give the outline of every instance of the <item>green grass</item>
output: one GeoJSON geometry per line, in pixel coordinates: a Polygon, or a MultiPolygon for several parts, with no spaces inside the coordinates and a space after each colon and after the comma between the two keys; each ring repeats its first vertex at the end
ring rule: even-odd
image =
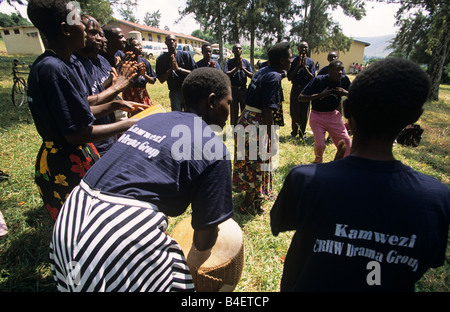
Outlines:
{"type": "MultiPolygon", "coordinates": [[[[0,165],[0,169],[12,176],[8,181],[0,182],[0,209],[6,220],[9,231],[8,235],[0,239],[0,291],[15,291],[46,292],[55,290],[48,260],[48,245],[53,224],[43,206],[34,183],[34,161],[40,145],[40,138],[36,132],[32,118],[27,106],[20,108],[14,108],[10,100],[11,80],[11,63],[0,60],[0,165]]],[[[245,265],[241,280],[235,291],[242,292],[278,292],[285,257],[293,233],[283,233],[276,237],[271,234],[269,214],[254,217],[241,215],[236,212],[235,219],[242,227],[245,244],[245,265]]],[[[440,92],[440,100],[427,104],[425,113],[419,122],[425,130],[421,144],[416,148],[407,148],[398,145],[393,149],[397,158],[417,170],[434,177],[450,186],[449,173],[449,135],[448,131],[450,106],[450,87],[442,85],[440,92]]],[[[285,94],[284,113],[286,125],[280,129],[280,152],[279,167],[274,175],[274,192],[278,193],[289,170],[295,165],[311,163],[314,157],[312,141],[305,145],[289,138],[290,130],[289,101],[290,84],[284,79],[283,84],[285,94]]],[[[448,292],[450,288],[449,279],[450,257],[448,252],[445,266],[428,272],[417,285],[417,290],[423,292],[448,292]]],[[[153,101],[170,110],[167,85],[158,83],[147,88],[153,101]]],[[[334,158],[335,147],[329,144],[325,153],[325,161],[330,161],[334,158]]],[[[173,229],[176,223],[187,215],[187,213],[177,218],[171,218],[169,232],[173,229]]],[[[242,194],[233,194],[235,208],[242,200],[242,194]]],[[[35,57],[18,57],[30,65],[35,57]]],[[[264,201],[263,206],[269,211],[274,201],[264,201]]],[[[12,60],[14,57],[0,53],[0,58],[12,60]]]]}

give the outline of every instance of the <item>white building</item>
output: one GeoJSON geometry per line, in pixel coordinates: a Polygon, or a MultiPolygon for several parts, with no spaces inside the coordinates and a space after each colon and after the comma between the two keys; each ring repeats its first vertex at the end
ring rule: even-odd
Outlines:
{"type": "Polygon", "coordinates": [[[0,27],[0,31],[4,41],[7,50],[7,54],[13,55],[17,54],[30,55],[39,55],[43,53],[45,49],[42,39],[38,30],[35,26],[31,25],[25,25],[27,26],[0,27]]]}

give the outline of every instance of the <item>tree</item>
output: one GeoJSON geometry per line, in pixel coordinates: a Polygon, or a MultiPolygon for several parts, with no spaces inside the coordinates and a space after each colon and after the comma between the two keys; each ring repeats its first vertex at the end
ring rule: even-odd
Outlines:
{"type": "Polygon", "coordinates": [[[116,6],[117,5],[121,7],[118,10],[119,13],[125,21],[134,22],[132,23],[137,23],[140,21],[135,17],[134,13],[134,9],[138,6],[138,0],[125,0],[122,2],[117,2],[116,6]]]}
{"type": "Polygon", "coordinates": [[[195,14],[194,18],[202,27],[201,31],[210,31],[219,44],[220,55],[219,58],[219,63],[223,66],[224,62],[223,55],[223,48],[224,28],[225,26],[224,21],[224,17],[229,15],[228,8],[229,10],[229,1],[221,0],[210,1],[206,0],[187,0],[185,8],[180,11],[180,19],[190,14],[195,14]]]}
{"type": "Polygon", "coordinates": [[[338,24],[332,20],[327,11],[341,8],[346,15],[351,16],[359,20],[365,15],[364,1],[358,0],[280,0],[276,1],[268,0],[219,0],[215,1],[207,0],[186,0],[186,6],[181,12],[181,18],[193,13],[195,18],[202,26],[202,31],[210,30],[218,42],[222,50],[223,39],[231,43],[238,42],[241,36],[247,37],[250,41],[250,62],[254,65],[254,52],[257,41],[264,42],[265,48],[277,41],[281,41],[286,37],[287,27],[291,25],[291,42],[307,40],[312,48],[318,51],[327,51],[331,49],[346,50],[350,48],[352,41],[343,34],[338,24]]]}
{"type": "Polygon", "coordinates": [[[352,39],[345,36],[342,31],[338,23],[334,21],[329,14],[329,10],[342,9],[345,15],[352,17],[359,21],[365,14],[365,10],[364,1],[356,0],[346,0],[342,1],[332,0],[307,0],[303,1],[295,1],[294,5],[295,10],[299,12],[299,20],[294,20],[292,24],[291,35],[297,42],[304,41],[308,42],[311,49],[319,52],[323,52],[333,50],[348,51],[352,43],[352,39]]]}
{"type": "Polygon", "coordinates": [[[0,13],[0,27],[8,27],[24,25],[31,25],[31,23],[26,19],[19,15],[15,13],[11,13],[11,15],[3,14],[5,13],[0,13]]]}
{"type": "Polygon", "coordinates": [[[449,1],[423,0],[398,0],[396,1],[388,0],[378,2],[396,3],[401,5],[396,14],[397,21],[395,25],[400,26],[400,30],[394,39],[391,45],[394,49],[393,55],[405,57],[417,62],[426,62],[428,65],[428,72],[430,76],[431,84],[431,90],[429,99],[435,101],[439,99],[439,87],[445,67],[449,65],[450,43],[450,5],[449,1]]]}
{"type": "Polygon", "coordinates": [[[114,19],[112,16],[113,13],[111,5],[116,2],[110,2],[106,0],[78,0],[83,14],[87,14],[95,18],[99,22],[102,27],[107,24],[114,19]]]}
{"type": "Polygon", "coordinates": [[[154,13],[147,12],[144,18],[144,24],[148,26],[155,27],[159,27],[161,18],[161,14],[159,10],[158,8],[158,10],[153,12],[154,13]]]}
{"type": "Polygon", "coordinates": [[[209,30],[205,31],[198,29],[199,30],[194,30],[190,35],[204,40],[211,43],[215,41],[214,37],[210,32],[209,30]]]}

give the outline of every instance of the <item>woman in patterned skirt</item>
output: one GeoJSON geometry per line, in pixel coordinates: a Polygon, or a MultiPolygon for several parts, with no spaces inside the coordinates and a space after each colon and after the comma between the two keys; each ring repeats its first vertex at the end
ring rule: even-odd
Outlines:
{"type": "Polygon", "coordinates": [[[29,105],[37,130],[43,141],[36,160],[36,171],[35,180],[44,203],[52,219],[56,220],[58,212],[66,198],[88,170],[99,157],[98,153],[92,143],[117,134],[127,129],[137,121],[132,119],[107,125],[97,126],[93,125],[96,118],[103,116],[117,109],[132,111],[132,105],[124,103],[122,104],[114,102],[90,107],[88,101],[88,94],[81,78],[76,64],[71,61],[72,52],[84,47],[86,39],[85,28],[76,9],[68,10],[69,1],[60,0],[51,2],[39,1],[28,1],[28,16],[35,26],[44,33],[48,41],[48,50],[38,57],[32,66],[28,82],[28,93],[29,105]],[[75,18],[74,23],[67,23],[68,16],[75,18]]]}
{"type": "Polygon", "coordinates": [[[272,163],[269,157],[272,148],[276,147],[277,142],[266,142],[264,134],[268,135],[268,140],[272,141],[272,131],[275,131],[273,113],[278,110],[283,99],[283,92],[281,84],[283,70],[289,69],[292,55],[289,43],[284,42],[274,45],[269,51],[269,65],[263,68],[255,74],[249,86],[246,98],[246,107],[239,119],[237,127],[235,128],[236,142],[235,160],[233,174],[233,191],[238,192],[245,192],[245,198],[239,209],[241,213],[260,214],[265,213],[260,204],[260,197],[270,196],[272,185],[272,163]]]}

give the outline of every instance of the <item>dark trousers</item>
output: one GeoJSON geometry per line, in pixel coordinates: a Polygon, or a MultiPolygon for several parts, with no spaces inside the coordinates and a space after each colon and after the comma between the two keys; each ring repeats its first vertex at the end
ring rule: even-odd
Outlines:
{"type": "Polygon", "coordinates": [[[230,106],[230,124],[232,125],[236,125],[240,115],[243,111],[245,108],[245,100],[247,89],[244,85],[244,87],[238,87],[232,86],[232,102],[230,106]]]}
{"type": "Polygon", "coordinates": [[[301,137],[305,135],[306,127],[307,126],[310,109],[310,102],[299,102],[298,97],[305,86],[293,85],[291,90],[290,99],[290,113],[292,121],[292,130],[291,135],[295,137],[298,133],[301,137]]]}

